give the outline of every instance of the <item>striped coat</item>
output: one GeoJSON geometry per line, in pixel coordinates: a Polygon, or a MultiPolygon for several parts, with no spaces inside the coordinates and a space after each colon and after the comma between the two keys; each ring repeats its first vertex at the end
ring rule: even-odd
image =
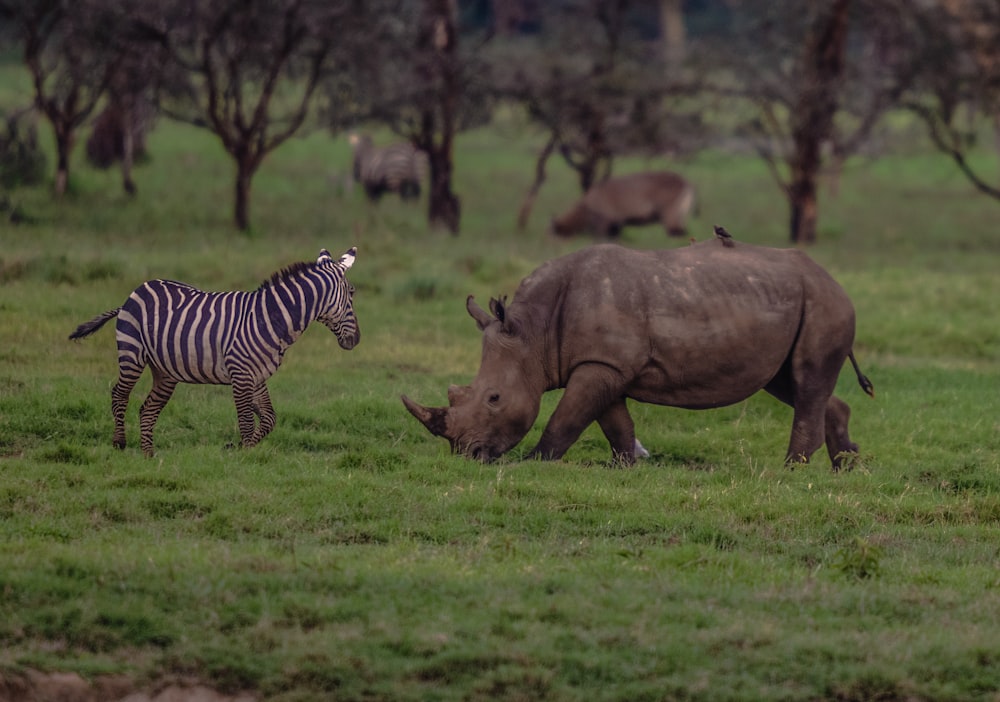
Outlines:
{"type": "Polygon", "coordinates": [[[418,198],[421,192],[421,183],[427,179],[428,165],[427,155],[407,142],[398,142],[380,148],[375,146],[370,136],[366,135],[352,134],[350,140],[353,150],[353,178],[362,184],[369,199],[377,202],[385,192],[398,193],[403,200],[418,198]]]}
{"type": "Polygon", "coordinates": [[[187,284],[168,280],[151,280],[138,287],[121,307],[105,312],[74,330],[69,339],[88,337],[116,316],[119,378],[112,390],[112,411],[115,425],[113,443],[117,448],[125,448],[124,418],[131,392],[147,364],[151,368],[154,384],[140,411],[140,445],[145,455],[153,455],[153,430],[159,414],[169,400],[178,383],[231,384],[243,447],[255,445],[274,428],[275,416],[265,382],[278,369],[285,351],[315,319],[331,329],[344,349],[351,350],[361,338],[353,308],[353,288],[344,275],[356,259],[356,248],[350,249],[337,261],[324,248],[315,263],[297,263],[276,273],[255,292],[206,292],[187,284]]]}

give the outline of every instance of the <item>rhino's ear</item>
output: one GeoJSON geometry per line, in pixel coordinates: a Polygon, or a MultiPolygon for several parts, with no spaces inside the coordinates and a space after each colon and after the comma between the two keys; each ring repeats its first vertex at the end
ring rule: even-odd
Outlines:
{"type": "Polygon", "coordinates": [[[475,302],[473,296],[469,295],[467,298],[467,310],[471,317],[475,320],[480,331],[484,330],[493,320],[493,318],[475,302]]]}
{"type": "Polygon", "coordinates": [[[505,309],[507,297],[503,296],[501,299],[491,298],[489,305],[491,311],[498,320],[503,324],[505,321],[506,315],[506,311],[505,309]]]}
{"type": "Polygon", "coordinates": [[[494,315],[501,323],[501,328],[504,333],[508,335],[516,336],[519,330],[519,326],[507,315],[507,296],[504,296],[499,299],[491,299],[490,304],[490,308],[494,315]]]}

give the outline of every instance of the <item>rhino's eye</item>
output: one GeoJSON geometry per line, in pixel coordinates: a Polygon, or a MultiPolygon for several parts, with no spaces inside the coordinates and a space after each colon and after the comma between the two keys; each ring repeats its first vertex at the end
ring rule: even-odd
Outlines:
{"type": "Polygon", "coordinates": [[[494,393],[489,396],[488,403],[491,405],[495,405],[499,403],[500,399],[500,395],[498,393],[494,393]]]}

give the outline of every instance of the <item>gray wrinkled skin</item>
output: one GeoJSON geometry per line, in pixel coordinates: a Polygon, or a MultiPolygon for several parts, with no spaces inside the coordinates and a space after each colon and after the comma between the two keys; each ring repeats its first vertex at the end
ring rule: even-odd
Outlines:
{"type": "MultiPolygon", "coordinates": [[[[690,409],[713,408],[738,403],[762,388],[795,409],[786,461],[806,462],[825,441],[834,469],[858,449],[848,436],[849,406],[832,394],[845,359],[851,356],[855,330],[855,310],[841,287],[802,251],[759,247],[738,242],[730,249],[713,240],[674,250],[636,251],[609,244],[597,245],[547,262],[522,281],[510,305],[492,299],[488,313],[469,296],[466,307],[483,334],[481,367],[471,385],[448,389],[449,407],[427,408],[403,396],[404,406],[434,434],[448,439],[454,452],[479,460],[493,460],[513,448],[533,426],[544,391],[566,388],[531,457],[560,459],[590,423],[597,421],[611,445],[612,459],[630,465],[639,450],[626,399],[690,409]]],[[[870,392],[868,381],[857,371],[859,382],[870,392]]]]}

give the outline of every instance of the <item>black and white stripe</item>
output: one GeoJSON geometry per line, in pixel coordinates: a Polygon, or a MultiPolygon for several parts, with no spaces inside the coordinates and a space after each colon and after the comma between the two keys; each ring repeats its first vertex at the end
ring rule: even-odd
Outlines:
{"type": "Polygon", "coordinates": [[[397,193],[405,200],[419,197],[421,190],[421,183],[425,180],[428,168],[427,155],[407,142],[398,142],[382,147],[376,147],[369,135],[351,134],[350,139],[353,149],[353,173],[355,180],[362,184],[369,199],[376,201],[387,192],[397,193]]]}
{"type": "Polygon", "coordinates": [[[231,384],[243,447],[255,445],[274,428],[275,416],[266,386],[267,379],[279,368],[285,350],[300,336],[312,320],[320,321],[335,334],[341,347],[350,350],[361,340],[353,306],[354,289],[344,276],[356,259],[356,248],[352,248],[336,261],[324,248],[315,262],[297,263],[274,274],[254,292],[206,292],[184,283],[160,279],[148,281],[136,289],[121,307],[106,312],[79,326],[70,336],[71,340],[91,335],[116,316],[119,378],[112,390],[112,409],[115,425],[113,443],[118,448],[126,447],[124,420],[130,394],[147,364],[152,369],[153,387],[140,409],[140,444],[145,455],[153,455],[153,430],[158,416],[179,382],[202,384],[231,384]]]}

